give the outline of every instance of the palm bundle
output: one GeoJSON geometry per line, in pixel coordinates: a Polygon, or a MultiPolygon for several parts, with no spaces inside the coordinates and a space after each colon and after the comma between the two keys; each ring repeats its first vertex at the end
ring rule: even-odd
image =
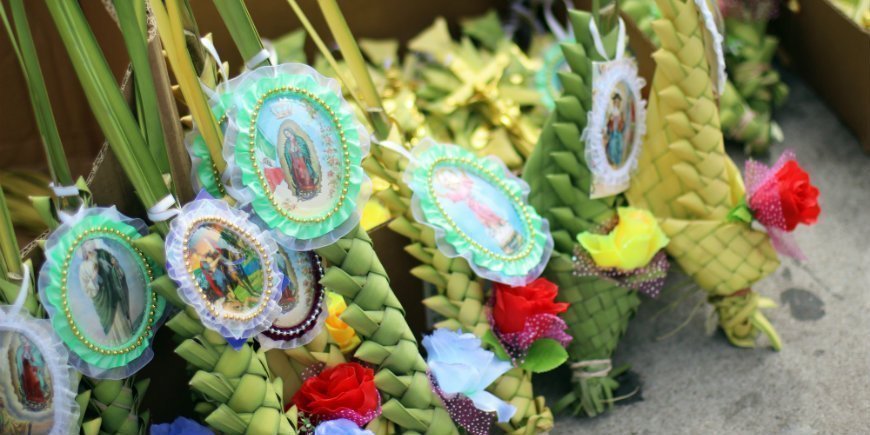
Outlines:
{"type": "MultiPolygon", "coordinates": [[[[563,95],[555,101],[555,109],[546,122],[540,138],[523,171],[523,177],[531,187],[530,202],[549,219],[555,244],[554,253],[544,274],[559,285],[559,300],[570,303],[568,311],[562,315],[569,327],[573,340],[568,349],[575,372],[572,392],[559,402],[558,408],[568,409],[575,414],[597,415],[613,404],[613,392],[619,386],[615,379],[619,372],[610,370],[610,359],[640,302],[636,292],[607,279],[576,275],[573,257],[577,243],[575,238],[577,234],[604,226],[615,217],[617,205],[625,201],[618,196],[590,199],[591,175],[585,156],[586,143],[581,139],[592,103],[592,62],[602,58],[594,47],[588,24],[593,18],[589,13],[572,11],[569,15],[576,33],[576,42],[562,43],[562,50],[570,69],[559,74],[564,90],[563,95]]],[[[616,28],[602,38],[608,53],[613,53],[616,45],[616,28]]]]}
{"type": "Polygon", "coordinates": [[[705,31],[696,5],[692,1],[663,0],[657,2],[663,18],[652,24],[662,45],[654,55],[658,67],[653,80],[647,120],[647,137],[639,162],[638,170],[626,195],[631,205],[648,209],[658,218],[662,228],[671,240],[666,250],[694,281],[708,293],[708,299],[718,314],[719,324],[731,342],[740,346],[753,346],[759,331],[767,334],[775,348],[780,348],[778,337],[761,312],[762,308],[771,306],[772,302],[751,290],[749,286],[777,269],[779,262],[767,233],[755,230],[746,223],[729,221],[728,214],[746,196],[740,172],[725,153],[718,110],[710,77],[710,66],[704,51],[705,31]]]}
{"type": "MultiPolygon", "coordinates": [[[[402,175],[408,163],[402,155],[380,147],[372,147],[372,159],[366,160],[366,168],[369,173],[390,183],[391,188],[376,192],[376,196],[396,217],[389,224],[390,229],[408,238],[411,243],[404,249],[422,263],[411,271],[413,275],[435,287],[437,294],[423,301],[425,305],[445,318],[434,326],[471,332],[492,344],[493,340],[486,308],[488,296],[484,281],[475,274],[465,259],[448,257],[436,246],[434,229],[415,220],[410,207],[412,193],[402,175]]],[[[499,423],[500,428],[508,433],[527,434],[549,431],[553,425],[553,417],[542,396],[534,396],[530,371],[517,367],[500,376],[487,390],[500,399],[516,407],[517,411],[508,423],[499,423]]],[[[382,103],[359,49],[342,17],[329,12],[337,10],[333,2],[325,1],[321,5],[349,69],[352,73],[362,95],[360,101],[370,109],[366,111],[373,118],[381,114],[382,103]]],[[[405,138],[398,128],[373,119],[371,123],[375,126],[375,133],[380,139],[403,143],[405,138]]],[[[316,38],[313,28],[308,28],[309,33],[316,38]]]]}

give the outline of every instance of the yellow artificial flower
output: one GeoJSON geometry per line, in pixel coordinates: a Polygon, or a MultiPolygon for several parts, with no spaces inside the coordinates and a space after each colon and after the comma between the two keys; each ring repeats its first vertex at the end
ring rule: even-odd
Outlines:
{"type": "Polygon", "coordinates": [[[590,255],[597,265],[603,268],[618,268],[624,270],[633,270],[647,265],[656,254],[660,250],[668,244],[669,240],[659,226],[655,218],[649,211],[630,207],[619,207],[618,211],[619,223],[608,235],[602,235],[585,232],[578,235],[577,240],[590,255]]]}
{"type": "Polygon", "coordinates": [[[325,322],[328,331],[335,342],[339,345],[340,349],[343,353],[348,353],[355,349],[361,342],[354,329],[341,320],[340,317],[347,307],[343,297],[333,292],[326,292],[327,300],[328,316],[325,322]]]}

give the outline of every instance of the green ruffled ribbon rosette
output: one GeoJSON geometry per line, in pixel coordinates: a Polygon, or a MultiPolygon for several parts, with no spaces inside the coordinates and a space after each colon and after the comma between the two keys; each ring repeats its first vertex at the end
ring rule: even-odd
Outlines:
{"type": "Polygon", "coordinates": [[[134,242],[143,237],[136,228],[105,214],[100,213],[85,215],[62,233],[56,233],[48,240],[53,246],[45,251],[46,261],[40,274],[41,299],[44,305],[54,311],[51,320],[54,329],[69,349],[95,372],[122,370],[142,356],[150,348],[150,342],[163,315],[166,303],[165,299],[156,293],[152,281],[163,274],[162,270],[152,258],[135,247],[134,242]],[[69,306],[63,301],[70,298],[67,282],[72,258],[78,246],[91,238],[110,239],[127,248],[148,283],[144,299],[146,319],[140,324],[128,342],[110,348],[102,347],[82,331],[74,318],[64,315],[69,306]]]}
{"type": "MultiPolygon", "coordinates": [[[[591,173],[585,161],[585,145],[581,139],[592,103],[592,61],[602,61],[594,45],[589,29],[591,14],[571,10],[569,17],[575,30],[576,43],[568,42],[562,44],[562,50],[571,70],[559,74],[565,92],[556,102],[554,111],[545,124],[541,137],[524,169],[523,178],[531,185],[530,203],[549,220],[555,245],[553,255],[544,274],[559,286],[558,300],[571,304],[563,315],[573,339],[567,350],[574,369],[573,390],[557,404],[556,409],[566,409],[575,414],[598,415],[613,404],[613,393],[619,385],[616,379],[621,370],[610,370],[610,359],[640,302],[637,293],[612,281],[589,276],[575,276],[572,256],[576,245],[575,236],[585,231],[595,230],[615,217],[617,206],[625,202],[619,197],[590,199],[591,173]]],[[[617,30],[613,29],[602,38],[607,53],[614,53],[616,46],[617,30]]]]}
{"type": "MultiPolygon", "coordinates": [[[[273,76],[261,76],[251,83],[241,83],[236,91],[235,105],[238,109],[236,121],[238,132],[234,147],[235,164],[241,172],[241,184],[253,193],[252,206],[259,217],[269,226],[297,239],[310,240],[324,236],[347,222],[362,205],[357,200],[363,186],[368,179],[360,164],[363,156],[362,141],[354,113],[343,100],[340,94],[316,82],[314,77],[306,74],[290,74],[279,71],[273,76]],[[260,107],[266,96],[282,88],[307,100],[311,105],[319,108],[323,115],[334,115],[337,120],[336,130],[344,140],[342,156],[345,160],[337,169],[342,185],[341,196],[344,200],[337,200],[334,206],[338,209],[321,220],[307,219],[304,223],[288,219],[269,198],[271,193],[252,162],[254,149],[262,138],[256,125],[258,113],[254,113],[254,107],[260,107]]],[[[279,98],[284,91],[278,91],[275,95],[279,98]]]]}
{"type": "Polygon", "coordinates": [[[541,269],[540,265],[545,262],[549,247],[548,233],[545,223],[535,209],[524,202],[527,193],[518,181],[511,178],[504,164],[493,158],[479,158],[469,151],[458,146],[439,144],[427,138],[414,150],[415,162],[405,171],[405,181],[414,192],[412,202],[419,211],[424,223],[434,229],[439,243],[448,244],[458,255],[467,259],[476,273],[491,280],[524,284],[528,277],[541,269]],[[466,234],[455,221],[459,216],[449,216],[443,211],[435,194],[433,178],[438,167],[452,167],[459,168],[477,176],[502,191],[511,202],[512,207],[521,220],[525,217],[522,231],[525,236],[520,255],[499,255],[486,249],[475,241],[472,234],[466,234]]]}

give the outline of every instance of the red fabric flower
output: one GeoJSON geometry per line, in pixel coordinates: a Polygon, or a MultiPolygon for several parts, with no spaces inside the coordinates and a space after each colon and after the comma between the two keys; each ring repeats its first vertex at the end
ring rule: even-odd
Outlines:
{"type": "Polygon", "coordinates": [[[525,286],[515,287],[497,283],[494,284],[494,291],[493,320],[499,332],[504,333],[514,333],[523,331],[527,320],[536,315],[547,314],[555,315],[566,311],[569,305],[568,303],[558,303],[553,302],[558,292],[558,287],[553,283],[542,277],[525,286]]]}
{"type": "Polygon", "coordinates": [[[820,210],[818,202],[819,190],[811,184],[809,176],[795,160],[790,160],[781,166],[774,176],[758,188],[750,198],[749,205],[761,223],[767,226],[773,225],[778,226],[776,222],[765,222],[764,207],[768,200],[775,195],[778,196],[781,208],[785,231],[793,231],[798,224],[810,225],[816,223],[820,210]]]}
{"type": "Polygon", "coordinates": [[[315,422],[341,418],[345,418],[353,421],[362,427],[380,414],[380,395],[374,384],[374,371],[357,363],[344,363],[334,367],[326,369],[316,376],[306,379],[292,399],[292,403],[297,406],[299,411],[304,413],[315,422]]]}

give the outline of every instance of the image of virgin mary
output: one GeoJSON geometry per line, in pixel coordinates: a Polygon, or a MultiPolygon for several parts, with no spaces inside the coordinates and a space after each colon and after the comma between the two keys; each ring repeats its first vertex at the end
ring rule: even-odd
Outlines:
{"type": "Polygon", "coordinates": [[[299,200],[308,200],[314,198],[320,191],[320,168],[316,153],[309,141],[295,131],[289,123],[285,121],[279,129],[278,147],[281,164],[288,186],[299,200]]]}
{"type": "Polygon", "coordinates": [[[16,353],[19,392],[18,396],[22,403],[29,409],[33,411],[41,410],[46,408],[50,400],[50,386],[47,381],[45,375],[45,363],[40,352],[32,346],[29,340],[22,337],[21,344],[16,353]]]}

